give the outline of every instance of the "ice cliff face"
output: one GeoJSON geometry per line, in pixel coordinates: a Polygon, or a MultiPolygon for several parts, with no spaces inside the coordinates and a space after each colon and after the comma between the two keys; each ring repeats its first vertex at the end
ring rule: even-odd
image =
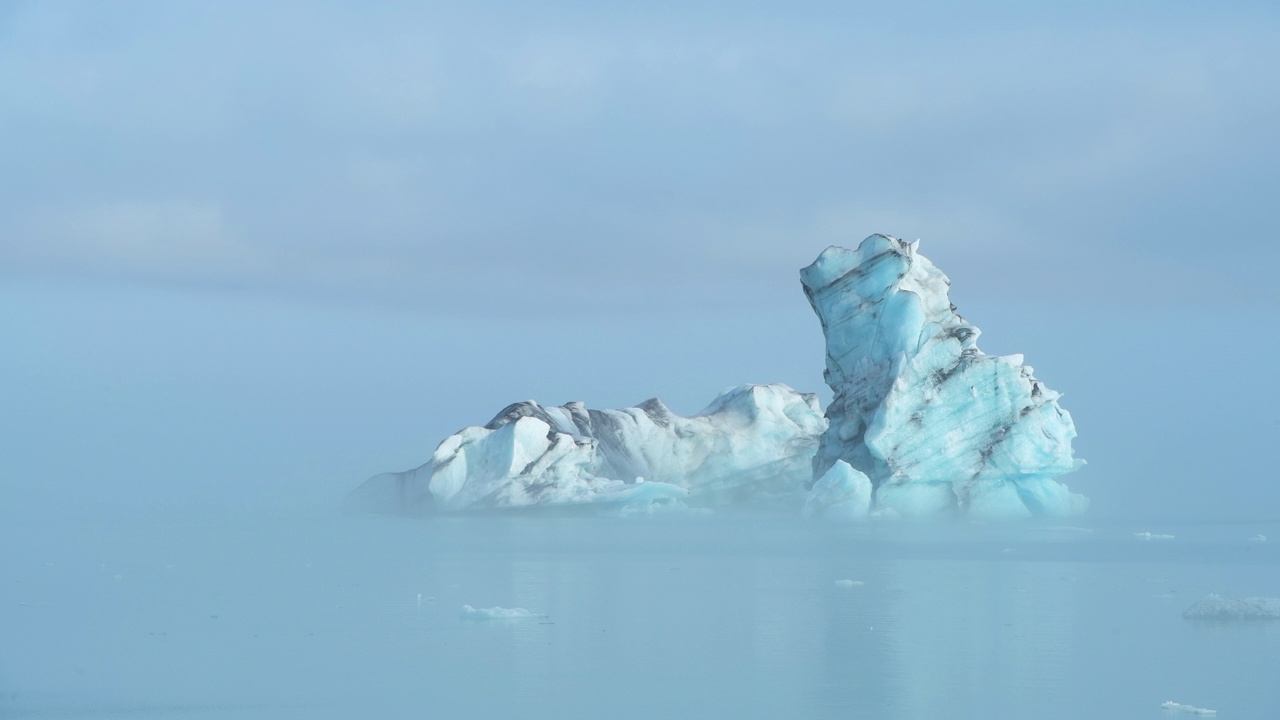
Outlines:
{"type": "Polygon", "coordinates": [[[785,385],[742,385],[722,392],[703,412],[691,417],[676,416],[658,399],[620,410],[592,410],[579,403],[546,408],[533,401],[514,403],[483,427],[468,427],[442,441],[427,464],[404,473],[388,473],[372,478],[349,498],[349,506],[363,510],[406,510],[420,512],[454,512],[532,506],[567,506],[585,504],[615,504],[633,507],[669,503],[728,504],[777,495],[799,495],[810,480],[812,459],[825,424],[815,395],[799,393],[785,385]]]}
{"type": "Polygon", "coordinates": [[[949,279],[909,243],[883,235],[872,235],[854,251],[832,246],[801,272],[803,288],[821,322],[826,341],[826,380],[835,395],[825,414],[829,422],[814,461],[815,492],[856,486],[847,470],[825,478],[839,460],[868,477],[874,489],[871,511],[912,516],[957,514],[1002,517],[1070,514],[1082,511],[1087,501],[1054,479],[1078,467],[1070,446],[1076,434],[1070,415],[1057,404],[1059,394],[1041,384],[1020,356],[987,356],[975,345],[980,331],[958,315],[948,296],[949,279]]]}

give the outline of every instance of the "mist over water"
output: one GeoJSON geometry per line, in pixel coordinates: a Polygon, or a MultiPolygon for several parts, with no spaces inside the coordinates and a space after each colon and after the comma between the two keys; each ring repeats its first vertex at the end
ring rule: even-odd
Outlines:
{"type": "Polygon", "coordinates": [[[1276,383],[1275,375],[1224,372],[1222,353],[1185,353],[1188,326],[1204,344],[1235,347],[1240,358],[1267,355],[1262,311],[1168,313],[1131,308],[1108,313],[983,304],[974,309],[993,353],[1025,351],[1077,419],[1085,468],[1064,479],[1094,503],[1087,515],[1064,522],[842,525],[804,520],[791,514],[618,518],[497,517],[413,518],[341,516],[341,498],[371,474],[420,464],[441,437],[525,395],[617,407],[659,393],[679,412],[696,412],[728,378],[788,381],[800,389],[819,389],[821,334],[803,310],[731,322],[704,316],[701,335],[665,327],[660,316],[599,326],[589,356],[533,325],[457,321],[147,291],[107,294],[31,283],[8,287],[1,297],[25,312],[0,316],[7,338],[24,352],[0,357],[0,387],[21,411],[3,414],[8,480],[0,488],[0,714],[7,717],[206,717],[213,718],[478,717],[991,718],[1164,717],[1165,700],[1216,709],[1222,718],[1274,717],[1280,710],[1274,683],[1280,623],[1201,623],[1182,620],[1181,612],[1211,591],[1229,597],[1280,596],[1280,539],[1264,447],[1275,420],[1249,408],[1276,383]],[[462,606],[525,608],[546,619],[480,622],[461,618],[462,606]],[[152,322],[121,322],[137,312],[152,322]]]}
{"type": "Polygon", "coordinates": [[[1280,594],[1280,543],[1250,542],[1258,533],[1280,538],[1280,525],[1213,525],[893,523],[842,525],[768,515],[619,518],[492,517],[420,519],[327,515],[302,517],[179,517],[145,523],[103,519],[78,526],[0,530],[5,547],[24,549],[0,555],[1,710],[11,717],[157,717],[262,718],[442,715],[448,717],[990,718],[1164,717],[1158,705],[1167,699],[1219,710],[1219,717],[1272,717],[1280,708],[1274,677],[1280,623],[1185,622],[1180,612],[1211,590],[1230,595],[1280,594]],[[525,608],[537,617],[514,620],[464,619],[461,606],[525,608]],[[1140,541],[1140,530],[1175,535],[1171,541],[1140,541]]]}
{"type": "Polygon", "coordinates": [[[1280,182],[1280,3],[881,3],[418,3],[18,2],[0,2],[0,718],[948,718],[1166,718],[1164,700],[1217,710],[1221,720],[1280,718],[1280,622],[1191,622],[1180,614],[1204,595],[1280,597],[1280,490],[1275,467],[1280,245],[1273,211],[1280,182]],[[910,239],[953,280],[951,297],[992,354],[1022,353],[1074,418],[1084,468],[1061,479],[1091,500],[1089,513],[1066,522],[838,525],[781,513],[635,517],[368,517],[340,515],[341,498],[372,475],[420,466],[442,438],[523,399],[617,409],[659,396],[677,414],[695,414],[728,385],[781,382],[826,401],[822,333],[795,274],[829,244],[851,246],[875,231],[910,239]],[[509,621],[466,619],[461,608],[526,608],[532,617],[509,621]]]}

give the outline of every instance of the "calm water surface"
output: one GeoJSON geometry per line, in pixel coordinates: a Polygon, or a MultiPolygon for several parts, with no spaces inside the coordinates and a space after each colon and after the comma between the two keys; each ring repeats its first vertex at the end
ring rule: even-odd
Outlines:
{"type": "Polygon", "coordinates": [[[121,521],[42,526],[9,523],[0,536],[0,717],[348,718],[353,717],[541,718],[1168,718],[1158,705],[1169,699],[1218,710],[1218,718],[1280,718],[1280,623],[1198,623],[1181,620],[1180,612],[1211,590],[1229,596],[1280,595],[1280,527],[1260,525],[1045,524],[835,525],[784,518],[685,517],[660,519],[492,518],[429,520],[338,516],[304,519],[121,521]],[[517,621],[477,621],[460,618],[462,604],[526,608],[547,617],[517,621]],[[1174,534],[1175,540],[1138,540],[1133,532],[1174,534]]]}

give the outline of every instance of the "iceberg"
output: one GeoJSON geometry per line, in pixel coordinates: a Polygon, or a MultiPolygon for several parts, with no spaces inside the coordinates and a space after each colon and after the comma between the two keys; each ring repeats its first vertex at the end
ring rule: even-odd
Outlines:
{"type": "Polygon", "coordinates": [[[589,410],[580,401],[550,408],[529,400],[510,405],[485,425],[465,428],[441,442],[428,463],[409,471],[376,475],[349,496],[348,508],[363,511],[406,511],[416,513],[453,513],[514,508],[618,507],[631,510],[658,506],[723,505],[777,498],[795,498],[797,505],[810,479],[812,460],[826,425],[816,395],[797,392],[787,385],[740,385],[723,391],[705,410],[689,418],[676,415],[657,399],[619,410],[589,410]]]}
{"type": "Polygon", "coordinates": [[[1280,598],[1272,597],[1255,597],[1240,599],[1227,599],[1215,593],[1211,593],[1183,613],[1183,619],[1204,620],[1273,620],[1280,619],[1280,598]]]}
{"type": "Polygon", "coordinates": [[[829,497],[847,487],[850,498],[857,494],[846,470],[831,472],[841,461],[870,480],[870,512],[913,517],[963,514],[972,517],[1066,516],[1082,512],[1088,501],[1055,480],[1083,463],[1073,458],[1072,441],[1076,434],[1070,414],[1058,405],[1059,395],[1037,380],[1020,355],[990,356],[977,348],[978,329],[960,316],[948,296],[950,280],[916,249],[918,245],[885,235],[871,235],[854,250],[831,246],[801,272],[802,286],[821,323],[826,342],[825,380],[835,394],[825,413],[828,424],[814,459],[811,502],[831,506],[814,495],[829,497]]]}
{"type": "Polygon", "coordinates": [[[581,402],[546,407],[532,400],[511,404],[484,426],[467,427],[441,441],[428,462],[411,470],[374,476],[347,498],[348,509],[436,514],[527,508],[617,510],[623,515],[769,501],[794,502],[808,516],[842,519],[952,516],[1007,518],[1074,515],[1084,510],[1088,502],[1056,479],[1084,463],[1073,456],[1074,423],[1054,392],[1037,379],[1021,355],[990,356],[976,347],[980,330],[961,317],[949,299],[949,279],[910,243],[885,235],[872,235],[853,250],[831,246],[801,272],[802,287],[820,321],[826,344],[824,377],[834,396],[824,415],[815,396],[781,385],[743,385],[724,390],[701,414],[678,416],[657,399],[617,410],[590,410],[581,402]]]}

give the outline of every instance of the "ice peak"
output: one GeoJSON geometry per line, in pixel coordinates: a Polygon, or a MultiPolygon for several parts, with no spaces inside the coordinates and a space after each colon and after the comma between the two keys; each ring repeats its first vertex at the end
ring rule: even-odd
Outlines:
{"type": "Polygon", "coordinates": [[[887,235],[871,235],[854,250],[831,246],[800,273],[803,287],[822,325],[827,347],[825,378],[835,394],[826,414],[829,424],[814,462],[814,479],[820,478],[840,459],[869,477],[874,485],[876,506],[907,514],[963,513],[1001,516],[1070,514],[1082,508],[1084,500],[1053,480],[1076,467],[1070,444],[1076,433],[1070,415],[1056,404],[1058,395],[1036,380],[1021,356],[990,357],[976,347],[980,331],[959,315],[948,297],[950,280],[918,251],[918,245],[887,235]]]}

